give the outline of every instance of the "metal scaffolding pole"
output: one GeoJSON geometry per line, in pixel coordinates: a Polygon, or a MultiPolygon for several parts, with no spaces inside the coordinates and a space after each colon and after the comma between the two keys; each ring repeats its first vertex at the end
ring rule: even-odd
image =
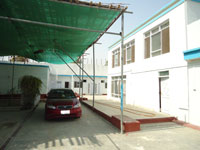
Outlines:
{"type": "Polygon", "coordinates": [[[82,66],[78,64],[66,51],[58,44],[54,41],[55,44],[60,47],[65,54],[79,67],[93,82],[93,78],[81,67],[82,66]]]}
{"type": "Polygon", "coordinates": [[[93,107],[94,109],[94,105],[95,93],[95,48],[93,43],[93,107]]]}
{"type": "Polygon", "coordinates": [[[123,64],[124,60],[123,62],[124,58],[123,48],[124,42],[124,13],[122,13],[121,20],[121,134],[123,134],[123,128],[124,130],[123,123],[123,64]]]}
{"type": "Polygon", "coordinates": [[[67,65],[70,69],[79,79],[80,81],[80,78],[75,72],[66,62],[59,54],[55,52],[58,57],[67,65]]]}
{"type": "MultiPolygon", "coordinates": [[[[80,77],[79,80],[79,100],[81,95],[80,91],[81,79],[80,77]]],[[[79,67],[79,74],[81,77],[81,69],[79,67]]],[[[80,56],[80,62],[79,62],[81,66],[81,61],[82,61],[80,56]]]]}
{"type": "Polygon", "coordinates": [[[83,28],[74,27],[62,25],[48,23],[35,21],[28,20],[24,19],[14,18],[2,16],[0,16],[0,19],[8,20],[10,21],[21,22],[31,24],[35,24],[45,26],[60,28],[66,29],[70,29],[83,31],[94,32],[106,34],[119,35],[120,35],[120,33],[108,32],[104,31],[94,30],[83,28]]]}
{"type": "Polygon", "coordinates": [[[84,53],[82,56],[82,83],[81,81],[82,85],[82,94],[81,98],[83,99],[83,79],[84,71],[83,73],[84,63],[84,53]]]}

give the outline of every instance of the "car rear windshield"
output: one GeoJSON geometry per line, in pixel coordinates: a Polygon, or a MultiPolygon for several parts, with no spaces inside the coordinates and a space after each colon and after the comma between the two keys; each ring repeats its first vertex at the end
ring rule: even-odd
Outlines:
{"type": "Polygon", "coordinates": [[[73,91],[71,90],[51,90],[48,95],[48,98],[51,99],[57,98],[62,99],[67,99],[76,98],[76,97],[73,91]]]}

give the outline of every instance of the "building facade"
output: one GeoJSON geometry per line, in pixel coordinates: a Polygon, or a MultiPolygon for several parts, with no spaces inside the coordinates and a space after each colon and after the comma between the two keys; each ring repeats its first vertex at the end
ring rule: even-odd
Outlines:
{"type": "MultiPolygon", "coordinates": [[[[199,106],[200,102],[200,92],[196,101],[197,102],[192,102],[191,97],[191,82],[198,83],[200,87],[200,70],[194,73],[197,79],[194,81],[194,78],[190,76],[191,65],[194,69],[199,66],[200,62],[198,59],[200,56],[190,61],[186,61],[184,58],[184,52],[200,47],[200,2],[197,0],[174,0],[164,7],[157,13],[137,27],[125,37],[123,50],[124,54],[124,103],[135,105],[151,109],[158,112],[160,111],[175,116],[180,120],[192,123],[200,126],[200,120],[195,113],[199,114],[200,112],[199,106]]],[[[109,48],[108,57],[108,98],[120,101],[120,81],[121,77],[120,56],[121,43],[118,41],[109,48]]]]}
{"type": "MultiPolygon", "coordinates": [[[[11,94],[13,90],[15,94],[20,94],[20,90],[18,86],[20,78],[21,78],[25,75],[31,75],[36,77],[42,80],[43,84],[42,85],[41,94],[47,94],[50,89],[55,88],[69,88],[73,90],[78,93],[80,88],[80,93],[87,94],[93,94],[93,82],[85,73],[83,76],[79,74],[80,70],[78,66],[74,63],[70,63],[69,66],[73,69],[76,74],[78,74],[78,77],[69,69],[67,65],[58,65],[46,63],[31,63],[29,62],[25,64],[26,63],[20,62],[11,62],[9,60],[5,61],[1,61],[0,64],[0,94],[11,94]],[[79,78],[84,81],[83,82],[82,84],[79,80],[79,78]]],[[[107,94],[107,66],[103,65],[96,65],[95,86],[95,94],[100,94],[98,95],[107,94]]],[[[85,64],[84,70],[90,75],[93,80],[93,65],[91,64],[85,64]]]]}
{"type": "MultiPolygon", "coordinates": [[[[76,75],[71,71],[67,65],[51,65],[51,67],[55,69],[56,75],[57,75],[56,84],[50,84],[52,88],[55,85],[58,87],[56,88],[70,88],[74,90],[75,92],[79,93],[79,89],[80,91],[80,93],[87,94],[93,94],[93,81],[92,82],[91,78],[93,79],[93,65],[91,64],[86,64],[84,65],[84,69],[90,77],[88,77],[84,72],[83,75],[83,79],[82,76],[82,72],[78,66],[74,63],[70,63],[69,65],[77,75],[76,75]],[[83,83],[80,82],[80,80],[83,80],[83,83]]],[[[107,94],[107,67],[108,66],[97,64],[95,66],[95,94],[102,95],[107,94]]],[[[53,81],[52,79],[51,82],[53,81]]]]}

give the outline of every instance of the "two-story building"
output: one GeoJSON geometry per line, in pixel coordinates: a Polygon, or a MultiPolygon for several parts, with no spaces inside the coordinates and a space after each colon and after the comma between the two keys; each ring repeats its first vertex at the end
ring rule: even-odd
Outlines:
{"type": "MultiPolygon", "coordinates": [[[[123,53],[124,51],[124,103],[135,105],[166,113],[174,116],[181,120],[200,126],[200,119],[198,115],[200,112],[200,50],[200,0],[174,0],[168,4],[151,17],[146,20],[132,31],[125,36],[123,53]]],[[[120,101],[120,82],[121,76],[120,57],[121,41],[118,41],[109,47],[108,56],[108,98],[120,101]]]]}

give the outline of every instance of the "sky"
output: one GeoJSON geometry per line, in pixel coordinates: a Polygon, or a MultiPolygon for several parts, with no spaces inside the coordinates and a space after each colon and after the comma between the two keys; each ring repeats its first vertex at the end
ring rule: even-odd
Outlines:
{"type": "MultiPolygon", "coordinates": [[[[91,0],[94,2],[101,2],[104,4],[119,4],[124,6],[128,6],[127,10],[133,12],[133,14],[129,14],[125,13],[124,18],[124,35],[128,34],[130,32],[144,21],[150,17],[167,4],[173,0],[91,0]]],[[[107,53],[109,49],[107,48],[110,46],[118,40],[120,39],[120,36],[104,34],[97,43],[102,43],[101,45],[97,44],[95,44],[95,55],[97,60],[95,61],[99,64],[104,64],[107,59],[108,53],[107,53]]],[[[121,16],[111,27],[108,31],[113,32],[117,32],[117,33],[121,32],[121,16]]],[[[92,52],[92,48],[90,48],[85,52],[87,53],[86,57],[85,62],[91,64],[92,62],[92,57],[93,53],[92,52]]],[[[84,0],[87,1],[92,1],[90,0],[84,0]]]]}

